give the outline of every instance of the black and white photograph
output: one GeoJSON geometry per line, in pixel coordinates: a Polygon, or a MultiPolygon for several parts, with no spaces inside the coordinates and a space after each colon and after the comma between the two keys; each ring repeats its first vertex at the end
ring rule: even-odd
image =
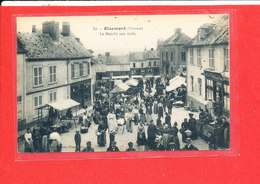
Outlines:
{"type": "Polygon", "coordinates": [[[17,46],[17,153],[76,152],[113,152],[148,151],[181,151],[230,150],[230,59],[229,43],[230,31],[228,14],[178,14],[169,15],[67,16],[37,16],[25,17],[21,16],[16,18],[17,46]]]}

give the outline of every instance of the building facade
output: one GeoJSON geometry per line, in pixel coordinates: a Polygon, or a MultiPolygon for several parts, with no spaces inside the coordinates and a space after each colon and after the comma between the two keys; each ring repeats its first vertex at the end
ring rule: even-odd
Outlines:
{"type": "Polygon", "coordinates": [[[189,42],[190,42],[191,38],[184,33],[183,34],[181,28],[177,28],[172,36],[167,39],[164,41],[158,41],[158,45],[157,45],[159,53],[160,59],[160,71],[162,76],[170,79],[180,74],[181,70],[179,72],[180,66],[185,66],[186,62],[186,50],[185,45],[189,42]]]}
{"type": "Polygon", "coordinates": [[[129,59],[129,55],[110,55],[109,51],[104,54],[106,55],[99,54],[97,58],[95,58],[97,62],[96,69],[96,78],[97,80],[106,79],[125,79],[129,78],[130,72],[130,66],[129,59]]]}
{"type": "Polygon", "coordinates": [[[204,24],[198,28],[198,33],[187,46],[188,51],[187,58],[187,104],[196,108],[200,106],[203,108],[208,104],[209,100],[213,100],[215,115],[225,115],[229,118],[230,106],[229,74],[229,19],[227,15],[223,16],[212,24],[204,24]]]}
{"type": "Polygon", "coordinates": [[[159,69],[159,57],[157,53],[157,51],[152,48],[153,49],[148,50],[144,49],[146,50],[139,52],[130,52],[129,56],[130,64],[130,72],[132,77],[136,78],[144,76],[155,76],[160,74],[159,69]]]}
{"type": "Polygon", "coordinates": [[[22,44],[27,51],[24,71],[26,71],[25,78],[27,83],[23,84],[18,83],[18,88],[24,88],[26,95],[26,107],[25,114],[26,122],[29,123],[38,120],[38,116],[46,117],[49,114],[47,109],[40,114],[37,108],[53,102],[60,101],[71,98],[80,103],[82,107],[84,107],[93,101],[92,88],[92,65],[91,61],[92,55],[83,45],[78,38],[77,38],[70,33],[70,24],[65,21],[62,25],[62,32],[59,31],[59,23],[54,21],[42,23],[42,31],[36,30],[35,26],[32,27],[32,33],[24,33],[18,32],[17,37],[18,43],[22,44]]]}

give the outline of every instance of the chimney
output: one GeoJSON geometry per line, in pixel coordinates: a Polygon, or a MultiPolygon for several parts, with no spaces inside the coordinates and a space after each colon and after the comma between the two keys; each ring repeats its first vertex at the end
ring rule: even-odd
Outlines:
{"type": "Polygon", "coordinates": [[[151,48],[151,51],[155,50],[153,49],[155,48],[151,48]]]}
{"type": "Polygon", "coordinates": [[[180,36],[181,32],[182,34],[182,29],[180,28],[176,28],[174,33],[176,37],[180,36]]]}
{"type": "Polygon", "coordinates": [[[107,57],[110,57],[110,52],[105,52],[105,56],[107,57]]]}
{"type": "Polygon", "coordinates": [[[32,33],[36,33],[36,25],[32,25],[32,33]]]}
{"type": "Polygon", "coordinates": [[[70,36],[70,23],[68,22],[62,22],[62,33],[60,33],[64,36],[70,36]]]}
{"type": "Polygon", "coordinates": [[[59,39],[59,22],[51,21],[48,22],[48,21],[44,22],[42,24],[42,33],[45,34],[49,34],[53,41],[57,41],[58,43],[59,39]]]}

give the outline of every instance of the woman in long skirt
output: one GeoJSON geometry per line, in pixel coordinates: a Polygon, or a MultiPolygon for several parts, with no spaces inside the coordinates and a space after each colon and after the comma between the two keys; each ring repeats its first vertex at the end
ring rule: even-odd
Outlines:
{"type": "Polygon", "coordinates": [[[103,121],[98,127],[98,129],[96,133],[97,137],[97,141],[98,145],[103,147],[104,146],[106,145],[106,130],[104,124],[103,126],[103,121]]]}
{"type": "Polygon", "coordinates": [[[168,126],[168,124],[166,124],[164,125],[163,134],[163,145],[165,150],[169,150],[170,135],[171,130],[170,129],[168,126]]]}

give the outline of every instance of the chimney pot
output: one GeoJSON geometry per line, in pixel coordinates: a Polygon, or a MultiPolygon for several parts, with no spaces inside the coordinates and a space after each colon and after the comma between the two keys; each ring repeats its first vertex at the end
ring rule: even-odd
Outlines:
{"type": "Polygon", "coordinates": [[[36,25],[32,25],[32,33],[35,33],[36,31],[36,25]]]}
{"type": "Polygon", "coordinates": [[[62,35],[65,36],[70,36],[70,23],[68,22],[62,22],[62,35]]]}
{"type": "Polygon", "coordinates": [[[43,22],[42,25],[42,33],[45,34],[49,34],[52,39],[54,40],[52,41],[59,41],[59,22],[51,21],[45,21],[47,22],[43,22]]]}
{"type": "Polygon", "coordinates": [[[110,52],[105,52],[106,57],[109,57],[110,56],[110,52]]]}

